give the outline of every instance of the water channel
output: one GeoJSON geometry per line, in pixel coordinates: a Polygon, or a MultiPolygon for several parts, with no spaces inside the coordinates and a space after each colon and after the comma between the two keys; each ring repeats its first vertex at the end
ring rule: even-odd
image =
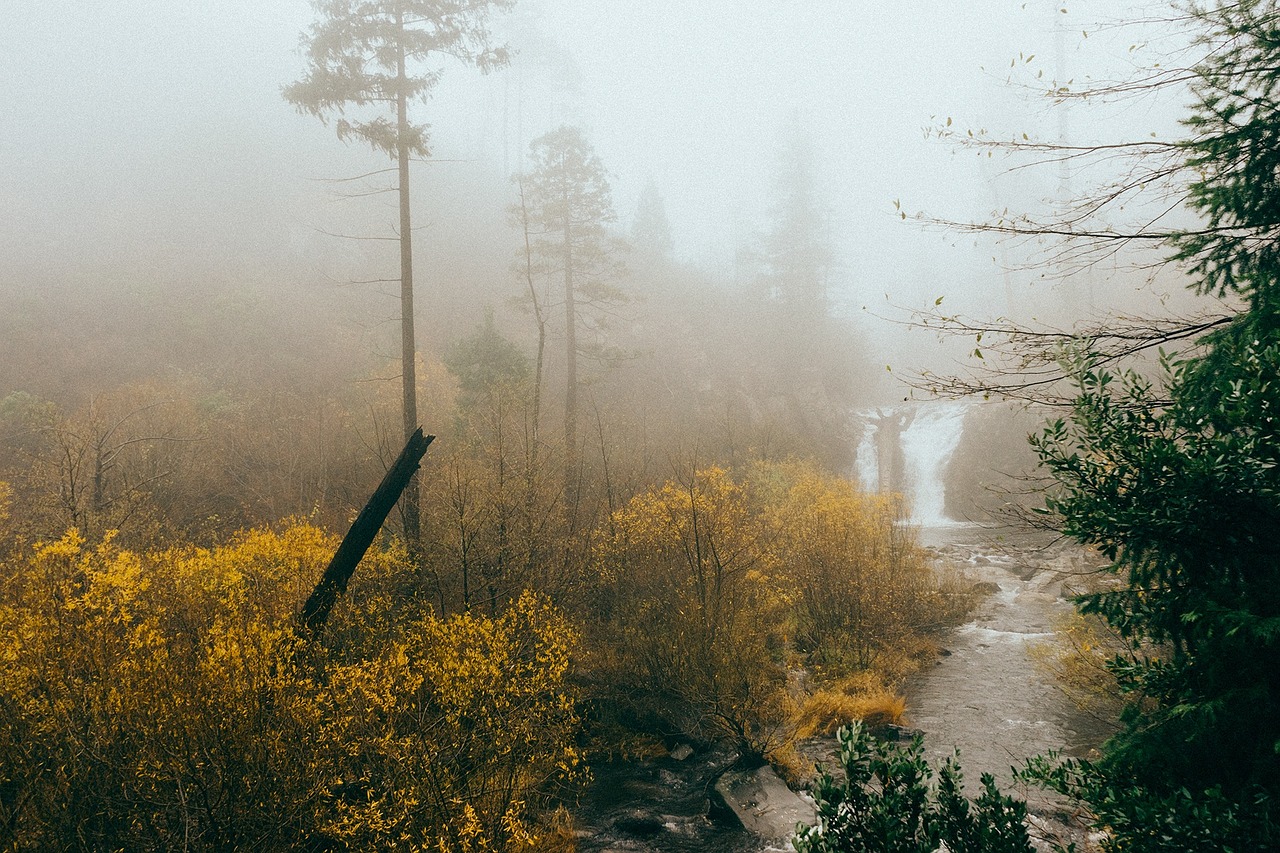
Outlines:
{"type": "Polygon", "coordinates": [[[1056,642],[1054,629],[1074,609],[1069,598],[1083,576],[1099,564],[1076,545],[1049,538],[1047,534],[992,537],[989,531],[953,527],[943,530],[923,531],[923,538],[941,562],[959,566],[971,580],[989,591],[965,624],[949,632],[938,661],[909,680],[905,688],[910,725],[923,731],[927,758],[935,765],[958,749],[967,787],[975,790],[981,773],[992,773],[1004,793],[1012,793],[1028,802],[1037,849],[1049,849],[1047,840],[1076,841],[1083,849],[1086,830],[1070,803],[1040,789],[1014,783],[1013,769],[1022,766],[1026,758],[1054,751],[1070,756],[1087,757],[1112,731],[1111,724],[1080,710],[1036,661],[1033,648],[1056,642]]]}
{"type": "Polygon", "coordinates": [[[1072,583],[1092,567],[1083,551],[1067,544],[1025,536],[993,542],[971,535],[966,543],[963,529],[945,530],[949,543],[931,547],[942,560],[962,567],[968,577],[990,591],[965,624],[949,632],[937,663],[909,680],[906,689],[911,724],[925,732],[927,753],[939,759],[959,748],[966,774],[975,779],[982,772],[992,772],[1003,785],[1010,782],[1010,765],[1020,765],[1025,757],[1056,750],[1083,756],[1109,733],[1104,723],[1081,712],[1032,658],[1033,645],[1054,642],[1054,627],[1073,610],[1069,599],[1072,583]]]}
{"type": "MultiPolygon", "coordinates": [[[[1077,710],[1046,672],[1037,666],[1030,651],[1035,643],[1052,642],[1054,625],[1072,609],[1067,597],[1072,579],[1090,567],[1080,549],[1025,535],[995,537],[988,531],[957,524],[922,530],[921,539],[942,565],[957,566],[986,593],[968,621],[941,637],[942,653],[934,664],[919,672],[906,685],[909,725],[924,731],[926,752],[935,765],[958,748],[968,785],[975,786],[981,773],[993,773],[1003,789],[1026,799],[1038,821],[1059,829],[1070,807],[1034,789],[1010,788],[1011,768],[1027,757],[1053,750],[1082,756],[1107,736],[1107,727],[1077,710]]],[[[666,756],[640,765],[600,768],[582,812],[589,829],[579,846],[579,851],[713,851],[739,853],[768,850],[767,846],[733,824],[731,817],[708,814],[710,785],[732,757],[713,753],[680,761],[666,756]]]]}

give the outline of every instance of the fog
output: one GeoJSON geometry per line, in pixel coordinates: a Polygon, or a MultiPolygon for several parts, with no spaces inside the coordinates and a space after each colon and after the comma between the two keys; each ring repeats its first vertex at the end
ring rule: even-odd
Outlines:
{"type": "MultiPolygon", "coordinates": [[[[405,124],[385,109],[366,143],[340,141],[330,101],[348,104],[344,74],[308,60],[312,0],[5,0],[0,32],[0,848],[193,849],[775,850],[815,809],[861,796],[868,820],[826,840],[887,828],[943,844],[983,836],[1031,850],[1016,829],[1124,844],[1109,815],[1149,817],[1173,834],[1263,835],[1275,756],[1240,748],[1270,732],[1264,712],[1224,713],[1277,680],[1246,646],[1271,642],[1273,603],[1248,585],[1275,561],[1266,272],[1275,258],[1232,248],[1246,322],[1213,336],[1161,236],[1193,222],[1180,184],[1201,148],[1177,146],[1191,93],[1159,84],[1095,98],[1110,82],[1195,63],[1195,43],[1163,0],[313,0],[378,51],[352,59],[382,82],[376,110],[438,71],[438,83],[405,124]],[[450,54],[386,79],[413,44],[380,42],[409,9],[488,10],[513,5],[488,23],[511,62],[486,75],[450,54]],[[1106,803],[992,801],[992,779],[1033,752],[1093,757],[1100,727],[1127,724],[1094,769],[1029,762],[1018,796],[1037,772],[1106,803]],[[963,743],[969,775],[990,789],[965,817],[958,766],[931,782],[916,772],[926,735],[931,759],[963,743]],[[834,796],[813,774],[835,757],[856,783],[865,757],[915,775],[834,796]],[[1156,361],[1153,339],[1213,357],[1156,361]],[[920,814],[886,822],[895,804],[936,794],[920,814]],[[385,153],[421,150],[407,182],[385,153]],[[399,234],[406,207],[413,212],[412,253],[399,234]],[[906,742],[897,758],[863,736],[906,742]],[[1066,617],[1074,594],[1096,613],[1066,617]],[[1173,177],[1146,182],[1161,156],[1173,177]],[[1178,659],[1145,658],[1176,642],[1178,659]]],[[[1248,162],[1203,184],[1223,194],[1274,162],[1233,143],[1201,163],[1248,162]]],[[[1238,193],[1220,228],[1254,241],[1261,197],[1238,193]]],[[[1253,57],[1278,14],[1271,2],[1239,55],[1253,57]]]]}
{"type": "MultiPolygon", "coordinates": [[[[1019,164],[929,137],[928,128],[1087,143],[1175,132],[1178,103],[1140,101],[1061,115],[1042,94],[1052,79],[1107,79],[1158,60],[1173,45],[1149,38],[1154,30],[1098,26],[1159,10],[1160,4],[1004,2],[874,4],[855,0],[589,2],[585,0],[522,0],[513,15],[494,24],[517,51],[511,67],[488,76],[442,61],[443,82],[415,115],[432,123],[433,162],[415,165],[424,347],[512,292],[509,246],[491,241],[505,229],[510,175],[523,169],[529,140],[565,122],[581,127],[611,173],[620,230],[626,232],[641,191],[652,182],[666,203],[676,259],[732,287],[742,276],[737,260],[768,224],[781,154],[797,136],[810,146],[836,264],[829,286],[835,310],[854,319],[874,362],[904,370],[946,362],[945,346],[908,337],[890,321],[945,297],[948,308],[979,314],[1082,313],[1151,302],[1146,275],[1112,265],[1093,269],[1084,285],[1063,291],[1052,266],[1021,267],[1042,249],[922,226],[915,216],[983,222],[999,209],[1040,210],[1065,188],[1058,168],[1007,171],[1019,164]],[[491,293],[471,294],[457,282],[493,280],[491,293]]],[[[351,186],[328,181],[382,168],[386,161],[357,145],[344,146],[310,116],[298,115],[279,95],[303,71],[298,39],[314,15],[303,0],[186,4],[130,0],[108,4],[34,5],[10,15],[0,39],[0,93],[6,106],[0,126],[0,271],[7,300],[38,299],[45,292],[95,293],[99,323],[140,300],[181,303],[214,282],[244,296],[295,285],[307,299],[347,311],[369,348],[392,353],[390,284],[352,287],[350,281],[393,277],[394,251],[348,237],[389,235],[395,212],[390,197],[342,198],[351,186]]],[[[30,385],[21,365],[9,364],[0,388],[30,385]]]]}

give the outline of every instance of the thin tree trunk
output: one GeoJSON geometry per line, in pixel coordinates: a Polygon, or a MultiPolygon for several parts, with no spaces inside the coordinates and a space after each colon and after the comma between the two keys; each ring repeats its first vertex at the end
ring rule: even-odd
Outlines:
{"type": "Polygon", "coordinates": [[[526,575],[532,577],[533,570],[537,563],[538,550],[534,544],[535,525],[534,520],[536,497],[536,480],[540,456],[540,412],[544,367],[547,320],[533,279],[533,257],[528,210],[523,179],[518,182],[520,205],[520,219],[524,241],[525,259],[525,278],[529,290],[538,332],[532,400],[531,425],[528,432],[526,456],[524,517],[526,544],[526,575]]]}
{"type": "MultiPolygon", "coordinates": [[[[407,442],[419,428],[416,395],[416,345],[414,324],[412,231],[411,222],[407,104],[407,81],[404,48],[404,10],[398,5],[395,13],[398,33],[397,78],[397,145],[399,200],[399,225],[401,280],[402,392],[403,435],[407,442]]],[[[403,505],[405,539],[412,559],[418,564],[420,553],[420,508],[417,481],[411,481],[406,488],[403,505]]]]}
{"type": "Polygon", "coordinates": [[[578,350],[576,340],[576,311],[573,269],[572,236],[571,225],[566,214],[563,225],[564,241],[564,267],[567,365],[566,371],[565,432],[565,495],[566,509],[572,519],[576,505],[578,478],[578,455],[577,432],[578,410],[578,350]]]}

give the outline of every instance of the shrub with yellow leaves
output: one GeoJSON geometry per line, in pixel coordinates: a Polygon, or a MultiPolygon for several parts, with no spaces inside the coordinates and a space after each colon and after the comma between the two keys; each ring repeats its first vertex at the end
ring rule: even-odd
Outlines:
{"type": "Polygon", "coordinates": [[[371,554],[352,591],[352,605],[336,613],[333,645],[302,645],[293,616],[336,544],[332,537],[306,524],[290,523],[278,531],[253,530],[216,549],[178,548],[146,555],[118,548],[110,536],[90,549],[76,531],[7,559],[0,573],[0,765],[0,849],[335,849],[510,850],[527,848],[534,836],[535,816],[552,784],[573,779],[580,772],[572,735],[578,721],[564,679],[575,635],[559,612],[537,597],[525,595],[498,618],[439,618],[419,607],[390,608],[389,581],[405,569],[395,549],[371,554]]]}
{"type": "Polygon", "coordinates": [[[408,627],[401,638],[386,645],[375,659],[331,669],[320,745],[328,761],[330,808],[324,831],[354,849],[437,849],[450,851],[519,849],[534,842],[538,799],[560,785],[574,782],[583,772],[573,739],[578,723],[574,701],[563,683],[578,636],[562,614],[539,596],[527,592],[499,617],[459,614],[444,620],[428,615],[408,627]]]}
{"type": "Polygon", "coordinates": [[[783,757],[798,728],[810,733],[829,727],[835,716],[900,719],[903,704],[892,688],[924,646],[922,633],[956,615],[937,574],[900,520],[901,506],[896,496],[860,494],[849,481],[826,474],[810,463],[757,463],[740,483],[715,466],[637,495],[613,515],[596,551],[595,617],[589,625],[592,674],[621,715],[650,728],[735,740],[749,752],[776,759],[783,757]],[[875,672],[878,689],[845,693],[834,685],[808,698],[787,673],[804,666],[826,683],[856,672],[875,672]]]}
{"type": "Polygon", "coordinates": [[[780,656],[782,617],[786,603],[774,578],[775,562],[762,528],[755,522],[745,490],[721,468],[700,469],[687,482],[672,481],[636,496],[610,518],[613,535],[603,540],[595,555],[600,587],[598,616],[592,624],[595,674],[628,713],[660,718],[665,725],[697,735],[731,738],[757,754],[766,755],[784,740],[786,680],[780,656]]]}
{"type": "Polygon", "coordinates": [[[828,476],[809,463],[759,465],[752,478],[770,483],[770,499],[762,509],[778,559],[778,571],[793,594],[794,639],[798,649],[809,654],[813,663],[838,671],[863,670],[877,666],[910,642],[910,636],[945,619],[947,609],[935,574],[908,528],[901,525],[902,507],[899,496],[859,492],[849,480],[828,476]]]}

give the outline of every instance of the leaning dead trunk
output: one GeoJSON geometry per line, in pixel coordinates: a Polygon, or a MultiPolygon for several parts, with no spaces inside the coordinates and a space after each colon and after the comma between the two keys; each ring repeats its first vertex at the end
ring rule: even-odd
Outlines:
{"type": "Polygon", "coordinates": [[[424,434],[419,427],[410,437],[400,455],[355,520],[301,611],[299,620],[307,635],[314,636],[321,630],[337,597],[343,593],[357,566],[376,536],[387,516],[409,483],[434,436],[424,434]]]}

